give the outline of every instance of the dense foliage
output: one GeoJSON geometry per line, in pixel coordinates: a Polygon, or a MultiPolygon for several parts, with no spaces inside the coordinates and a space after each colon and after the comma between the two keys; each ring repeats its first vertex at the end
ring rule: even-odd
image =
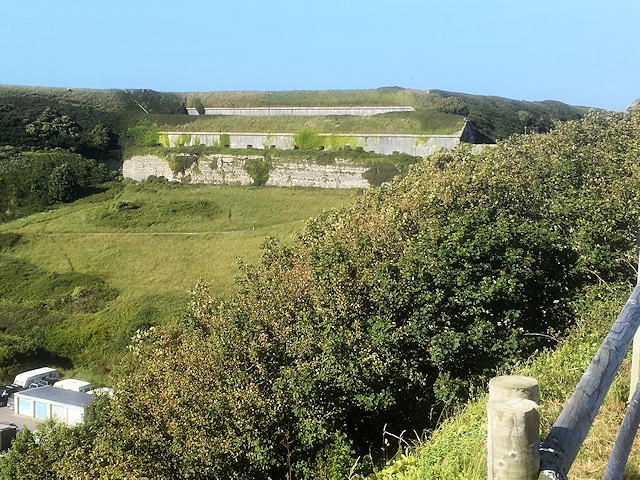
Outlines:
{"type": "Polygon", "coordinates": [[[0,204],[4,206],[0,212],[0,221],[5,221],[27,215],[39,211],[56,202],[69,202],[87,193],[92,192],[94,187],[117,178],[117,174],[109,171],[105,165],[66,150],[22,151],[13,147],[0,147],[0,204]]]}
{"type": "MultiPolygon", "coordinates": [[[[370,192],[352,208],[329,211],[309,222],[292,247],[268,239],[258,264],[244,266],[238,294],[222,301],[213,297],[204,282],[193,291],[192,314],[176,324],[138,332],[121,368],[115,398],[102,410],[109,417],[84,440],[68,447],[71,457],[83,452],[75,470],[65,461],[65,478],[85,478],[88,471],[113,478],[285,478],[345,478],[357,457],[376,452],[381,431],[419,430],[433,426],[429,415],[465,397],[500,366],[526,357],[570,326],[575,310],[571,307],[585,287],[604,281],[623,281],[633,274],[628,257],[638,225],[640,109],[634,107],[625,114],[589,115],[584,120],[569,122],[546,135],[515,136],[495,149],[474,157],[467,148],[436,154],[418,166],[403,180],[370,192]]],[[[48,451],[46,437],[26,450],[48,451]]]]}
{"type": "Polygon", "coordinates": [[[84,131],[82,126],[70,117],[48,107],[32,122],[25,118],[21,118],[13,105],[0,105],[0,202],[3,206],[0,216],[0,222],[9,220],[40,211],[54,203],[68,203],[89,192],[95,187],[105,182],[116,179],[119,175],[108,171],[107,167],[96,160],[108,158],[117,146],[118,136],[109,128],[101,124],[94,125],[91,130],[84,131]]]}
{"type": "Polygon", "coordinates": [[[557,123],[580,119],[587,113],[588,108],[571,106],[555,101],[527,102],[498,97],[491,97],[432,90],[428,96],[421,92],[415,92],[416,101],[428,104],[433,104],[439,112],[462,115],[471,121],[476,131],[475,143],[492,143],[503,140],[516,133],[545,133],[550,131],[557,123]]]}

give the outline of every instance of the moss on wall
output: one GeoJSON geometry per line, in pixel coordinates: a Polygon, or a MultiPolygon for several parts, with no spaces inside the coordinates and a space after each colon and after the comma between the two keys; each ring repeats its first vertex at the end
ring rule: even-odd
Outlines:
{"type": "Polygon", "coordinates": [[[355,136],[338,136],[332,135],[324,138],[325,142],[324,143],[325,148],[329,148],[332,150],[339,150],[344,149],[348,144],[354,150],[359,144],[359,138],[355,136]]]}
{"type": "Polygon", "coordinates": [[[169,138],[169,136],[167,133],[164,133],[160,134],[160,143],[162,146],[166,148],[170,148],[171,146],[169,138]]]}

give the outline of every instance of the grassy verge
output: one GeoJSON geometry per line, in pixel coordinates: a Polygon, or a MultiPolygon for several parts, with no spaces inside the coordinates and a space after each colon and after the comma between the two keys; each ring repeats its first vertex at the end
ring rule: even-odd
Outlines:
{"type": "Polygon", "coordinates": [[[273,133],[294,133],[309,127],[320,133],[345,134],[404,134],[427,135],[447,135],[456,133],[464,126],[463,116],[433,111],[427,112],[397,112],[365,117],[353,116],[319,116],[315,117],[279,116],[258,117],[242,116],[204,116],[192,117],[170,116],[151,116],[150,119],[157,123],[161,130],[192,132],[250,132],[273,133]]]}
{"type": "Polygon", "coordinates": [[[291,242],[291,234],[300,230],[305,220],[327,208],[339,207],[351,201],[354,191],[299,188],[286,189],[144,184],[129,184],[78,201],[73,204],[0,225],[1,257],[3,262],[21,267],[3,269],[0,297],[0,325],[58,356],[63,367],[85,372],[92,377],[103,378],[118,360],[122,351],[138,328],[145,328],[184,315],[189,301],[188,292],[201,277],[210,281],[219,297],[234,291],[238,257],[250,263],[257,260],[261,243],[270,235],[291,242]]]}
{"type": "MultiPolygon", "coordinates": [[[[557,349],[538,353],[525,364],[516,366],[502,373],[528,375],[539,379],[541,403],[541,438],[544,439],[581,376],[595,354],[630,293],[628,286],[600,286],[587,291],[578,307],[580,314],[579,324],[568,337],[560,342],[557,349]]],[[[412,441],[408,438],[400,442],[400,451],[387,466],[370,477],[371,480],[403,479],[438,479],[482,480],[486,478],[486,395],[480,395],[447,420],[424,441],[412,441]]],[[[569,474],[569,479],[578,480],[602,478],[612,447],[625,411],[629,385],[630,358],[626,358],[569,474]]],[[[640,480],[640,448],[636,443],[623,478],[627,480],[640,480]]]]}

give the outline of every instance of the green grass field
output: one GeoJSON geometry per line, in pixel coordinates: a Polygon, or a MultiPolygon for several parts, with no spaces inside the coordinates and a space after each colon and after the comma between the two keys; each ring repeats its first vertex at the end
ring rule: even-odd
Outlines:
{"type": "Polygon", "coordinates": [[[21,262],[18,267],[4,269],[0,279],[4,290],[0,292],[0,322],[10,326],[9,332],[33,337],[36,330],[46,337],[42,341],[47,350],[70,360],[74,367],[84,369],[88,375],[104,376],[118,359],[136,329],[162,323],[186,313],[189,300],[188,292],[201,277],[210,282],[216,295],[223,296],[234,291],[234,279],[239,275],[238,260],[256,262],[264,237],[276,237],[290,243],[292,233],[301,230],[305,221],[325,209],[342,206],[351,202],[358,191],[299,188],[280,189],[268,188],[183,185],[128,184],[78,201],[73,204],[0,225],[0,234],[19,234],[19,239],[0,252],[4,261],[21,262]],[[105,297],[104,292],[117,291],[115,298],[105,297]],[[84,296],[80,293],[83,288],[94,293],[84,296]],[[27,315],[31,319],[28,325],[22,324],[27,315]],[[99,280],[106,285],[96,291],[99,280]]]}
{"type": "Polygon", "coordinates": [[[153,118],[162,130],[197,132],[254,132],[277,133],[293,133],[309,127],[320,133],[401,134],[430,135],[444,135],[453,134],[461,130],[465,123],[461,116],[433,111],[426,112],[396,112],[364,117],[352,116],[325,116],[311,117],[281,116],[261,117],[239,116],[209,116],[187,117],[161,115],[153,118]]]}

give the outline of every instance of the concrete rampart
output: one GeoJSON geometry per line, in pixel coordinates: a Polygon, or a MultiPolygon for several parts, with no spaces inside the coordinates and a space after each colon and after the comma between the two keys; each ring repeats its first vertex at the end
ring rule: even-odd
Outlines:
{"type": "MultiPolygon", "coordinates": [[[[359,147],[368,152],[383,154],[404,153],[416,156],[425,157],[430,155],[440,148],[453,149],[460,143],[460,134],[446,135],[358,134],[354,135],[342,134],[319,134],[323,143],[322,148],[329,150],[337,150],[348,146],[354,149],[359,147]]],[[[295,149],[293,133],[230,133],[226,134],[206,132],[164,132],[162,136],[164,145],[171,148],[180,145],[190,146],[195,145],[219,146],[244,149],[248,148],[263,149],[275,148],[284,150],[295,149]]]]}
{"type": "Polygon", "coordinates": [[[283,115],[292,116],[338,116],[342,115],[363,116],[368,116],[394,112],[405,112],[414,111],[414,108],[409,106],[381,106],[379,107],[267,107],[245,108],[221,108],[213,107],[205,108],[205,115],[221,115],[244,116],[279,116],[283,115]]]}
{"type": "MultiPolygon", "coordinates": [[[[138,181],[144,181],[149,175],[162,176],[171,181],[206,184],[230,184],[249,185],[254,182],[244,169],[245,161],[251,159],[263,159],[263,156],[208,155],[202,157],[182,174],[174,174],[166,160],[153,155],[131,157],[123,163],[123,176],[138,181]]],[[[289,187],[297,186],[306,187],[335,188],[369,188],[369,183],[362,175],[369,169],[353,166],[350,162],[338,159],[335,165],[320,165],[284,162],[274,157],[266,186],[289,187]]]]}

